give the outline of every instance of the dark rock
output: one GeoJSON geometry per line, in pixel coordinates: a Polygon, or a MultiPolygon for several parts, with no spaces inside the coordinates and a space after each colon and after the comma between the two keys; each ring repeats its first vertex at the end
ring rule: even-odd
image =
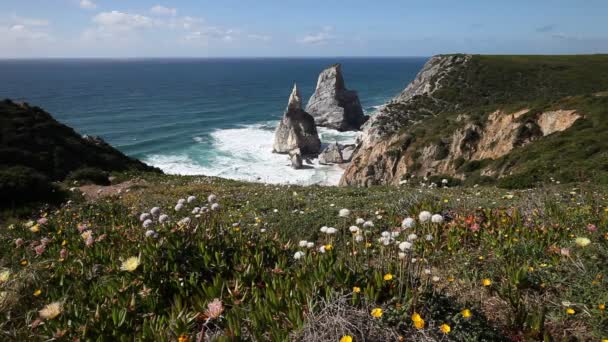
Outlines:
{"type": "Polygon", "coordinates": [[[340,164],[344,162],[344,160],[341,152],[341,148],[338,143],[334,143],[329,145],[323,150],[319,156],[319,163],[324,165],[333,164],[340,164]]]}

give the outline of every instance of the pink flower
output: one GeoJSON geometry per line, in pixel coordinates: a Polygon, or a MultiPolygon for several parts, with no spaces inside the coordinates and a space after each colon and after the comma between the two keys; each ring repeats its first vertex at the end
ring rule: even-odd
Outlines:
{"type": "Polygon", "coordinates": [[[36,247],[35,246],[35,251],[38,256],[42,255],[44,252],[46,248],[46,245],[42,244],[41,244],[36,247]]]}
{"type": "Polygon", "coordinates": [[[470,230],[473,232],[475,232],[479,231],[480,227],[478,223],[475,223],[470,226],[470,230]]]}
{"type": "Polygon", "coordinates": [[[92,234],[88,236],[85,242],[86,247],[90,247],[94,244],[95,240],[92,235],[92,234]]]}
{"type": "Polygon", "coordinates": [[[563,256],[570,256],[570,250],[567,248],[561,248],[560,250],[560,254],[563,256]]]}
{"type": "Polygon", "coordinates": [[[82,223],[78,225],[77,228],[80,233],[82,233],[88,229],[87,225],[83,223],[82,223]]]}
{"type": "Polygon", "coordinates": [[[98,242],[103,241],[107,236],[107,234],[103,234],[101,235],[94,241],[98,242]]]}
{"type": "Polygon", "coordinates": [[[45,237],[46,238],[41,239],[40,242],[41,244],[46,246],[47,245],[52,241],[50,239],[45,237]]]}
{"type": "Polygon", "coordinates": [[[19,238],[15,240],[15,244],[17,248],[21,247],[22,245],[23,247],[24,241],[22,238],[19,238]]]}
{"type": "Polygon", "coordinates": [[[210,319],[214,319],[220,317],[224,309],[222,302],[218,299],[217,298],[212,301],[212,302],[208,304],[208,308],[206,312],[205,311],[206,316],[210,319]]]}
{"type": "Polygon", "coordinates": [[[62,259],[66,259],[68,254],[68,252],[64,247],[60,252],[60,258],[62,259]]]}
{"type": "Polygon", "coordinates": [[[48,219],[44,217],[39,219],[38,218],[37,223],[40,225],[46,225],[48,223],[48,219]]]}
{"type": "Polygon", "coordinates": [[[593,224],[588,224],[587,226],[587,230],[590,232],[594,232],[597,231],[597,226],[593,224]]]}

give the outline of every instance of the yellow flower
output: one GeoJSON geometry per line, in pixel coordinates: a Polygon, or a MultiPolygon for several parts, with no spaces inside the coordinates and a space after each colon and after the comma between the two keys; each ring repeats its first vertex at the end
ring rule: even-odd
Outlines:
{"type": "Polygon", "coordinates": [[[376,318],[380,318],[382,316],[383,312],[381,308],[376,308],[371,311],[371,315],[376,318]]]}
{"type": "Polygon", "coordinates": [[[66,246],[68,242],[66,241],[68,240],[63,240],[61,245],[64,246],[66,246]]]}
{"type": "Polygon", "coordinates": [[[42,310],[38,311],[41,318],[46,320],[55,318],[61,314],[63,310],[63,306],[62,303],[58,302],[54,302],[45,306],[42,310]]]}
{"type": "Polygon", "coordinates": [[[567,308],[566,311],[566,312],[568,315],[572,315],[575,314],[575,310],[571,308],[567,308]]]}
{"type": "Polygon", "coordinates": [[[385,274],[383,278],[385,281],[389,281],[393,279],[393,275],[390,273],[386,273],[388,274],[385,274]]]}
{"type": "Polygon", "coordinates": [[[29,229],[30,231],[35,233],[39,232],[40,229],[38,224],[36,224],[32,226],[29,229]]]}
{"type": "Polygon", "coordinates": [[[9,279],[10,274],[10,270],[5,270],[1,272],[0,273],[0,284],[3,283],[7,282],[9,279]]]}
{"type": "Polygon", "coordinates": [[[32,294],[37,297],[38,296],[43,292],[39,289],[38,289],[32,294]]]}
{"type": "Polygon", "coordinates": [[[371,243],[367,242],[365,245],[366,248],[369,248],[373,245],[371,243]]]}
{"type": "Polygon", "coordinates": [[[24,259],[23,260],[22,259],[20,263],[22,266],[26,266],[28,265],[28,261],[24,259]]]}
{"type": "Polygon", "coordinates": [[[123,261],[121,266],[119,268],[123,271],[133,272],[140,265],[140,261],[139,257],[131,257],[123,261]]]}
{"type": "Polygon", "coordinates": [[[492,281],[488,278],[486,278],[482,280],[482,285],[486,287],[490,286],[492,283],[492,281]]]}
{"type": "Polygon", "coordinates": [[[414,322],[414,327],[417,329],[424,329],[425,325],[425,322],[422,318],[414,322]]]}
{"type": "Polygon", "coordinates": [[[339,341],[340,342],[352,342],[353,340],[352,336],[348,335],[346,335],[342,337],[339,341]]]}
{"type": "Polygon", "coordinates": [[[330,244],[328,244],[324,246],[326,251],[329,251],[333,249],[333,246],[330,244]]]}
{"type": "Polygon", "coordinates": [[[446,325],[445,323],[440,326],[440,330],[445,334],[449,334],[451,330],[451,328],[447,323],[446,325]]]}
{"type": "Polygon", "coordinates": [[[605,310],[606,307],[605,304],[601,303],[603,304],[599,304],[598,307],[599,310],[605,310]]]}
{"type": "Polygon", "coordinates": [[[353,286],[353,292],[356,293],[360,293],[361,291],[360,287],[355,286],[354,288],[353,286]]]}
{"type": "Polygon", "coordinates": [[[411,317],[411,319],[414,323],[415,322],[422,320],[422,318],[419,313],[414,312],[411,317]]]}
{"type": "Polygon", "coordinates": [[[447,278],[448,282],[452,282],[456,279],[454,277],[450,276],[447,278]]]}
{"type": "Polygon", "coordinates": [[[189,342],[190,340],[190,338],[186,335],[183,334],[178,337],[178,342],[189,342]]]}
{"type": "Polygon", "coordinates": [[[472,315],[471,311],[469,309],[465,309],[461,311],[461,315],[465,318],[470,318],[472,315]]]}
{"type": "Polygon", "coordinates": [[[580,247],[585,247],[591,243],[590,239],[584,237],[580,237],[575,239],[575,243],[580,247]]]}

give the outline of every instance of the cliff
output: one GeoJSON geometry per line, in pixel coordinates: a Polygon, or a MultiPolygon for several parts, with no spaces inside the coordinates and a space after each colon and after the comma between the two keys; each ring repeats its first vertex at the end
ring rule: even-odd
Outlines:
{"type": "Polygon", "coordinates": [[[341,184],[364,186],[383,184],[397,185],[411,178],[436,177],[453,177],[472,184],[497,182],[508,187],[526,187],[553,178],[564,182],[592,180],[608,182],[608,142],[608,99],[603,92],[608,89],[608,56],[501,56],[443,55],[431,58],[419,73],[415,80],[368,121],[351,162],[342,177],[341,184]]]}

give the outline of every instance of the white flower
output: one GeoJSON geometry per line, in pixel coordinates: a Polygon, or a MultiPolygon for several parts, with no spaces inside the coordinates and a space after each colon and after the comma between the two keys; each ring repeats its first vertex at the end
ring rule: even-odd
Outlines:
{"type": "Polygon", "coordinates": [[[314,243],[312,242],[307,242],[306,247],[306,248],[310,248],[309,249],[314,247],[314,243]]]}
{"type": "Polygon", "coordinates": [[[328,227],[326,226],[322,226],[320,229],[321,232],[323,233],[327,233],[327,231],[328,227]]]}
{"type": "Polygon", "coordinates": [[[427,234],[425,237],[425,238],[427,241],[431,241],[433,240],[433,236],[431,234],[427,234]]]}
{"type": "Polygon", "coordinates": [[[294,259],[297,260],[298,260],[305,256],[305,253],[301,251],[299,251],[294,254],[294,259]]]}
{"type": "Polygon", "coordinates": [[[325,247],[324,245],[319,247],[319,251],[320,253],[324,253],[326,252],[325,247]]]}
{"type": "Polygon", "coordinates": [[[187,199],[187,203],[193,203],[196,199],[196,197],[194,196],[189,196],[187,199]]]}
{"type": "Polygon", "coordinates": [[[182,198],[180,199],[179,199],[177,203],[180,204],[185,204],[186,200],[182,198]]]}
{"type": "Polygon", "coordinates": [[[416,223],[414,218],[408,217],[409,218],[405,218],[402,222],[401,227],[405,229],[408,228],[413,228],[415,225],[416,223]]]}
{"type": "Polygon", "coordinates": [[[339,212],[339,216],[342,217],[346,217],[350,216],[351,212],[349,209],[340,209],[339,212]]]}
{"type": "Polygon", "coordinates": [[[378,240],[378,242],[386,246],[388,246],[391,242],[391,238],[389,237],[380,237],[378,240]]]}
{"type": "Polygon", "coordinates": [[[355,236],[355,241],[358,242],[362,242],[364,239],[365,238],[361,235],[359,234],[355,236]]]}
{"type": "Polygon", "coordinates": [[[213,203],[211,206],[211,210],[216,211],[220,209],[220,205],[217,203],[213,203]]]}
{"type": "Polygon", "coordinates": [[[390,237],[390,233],[387,231],[383,231],[382,233],[381,231],[381,235],[383,238],[387,238],[390,237]]]}
{"type": "Polygon", "coordinates": [[[434,223],[439,224],[443,223],[444,219],[442,215],[438,214],[436,214],[432,216],[431,221],[434,223]]]}
{"type": "Polygon", "coordinates": [[[153,221],[149,219],[148,219],[143,222],[143,227],[147,229],[148,228],[152,226],[153,225],[153,221]]]}
{"type": "Polygon", "coordinates": [[[419,237],[416,234],[412,233],[413,234],[409,234],[407,238],[408,241],[413,241],[417,239],[419,237]]]}
{"type": "Polygon", "coordinates": [[[422,211],[419,215],[419,219],[422,223],[426,222],[431,219],[432,215],[430,212],[426,211],[422,211]]]}
{"type": "Polygon", "coordinates": [[[156,232],[153,230],[147,230],[145,233],[145,237],[150,238],[157,238],[158,236],[157,232],[156,232]]]}
{"type": "Polygon", "coordinates": [[[374,223],[371,221],[366,221],[363,223],[363,227],[366,228],[372,228],[374,227],[374,223]]]}
{"type": "Polygon", "coordinates": [[[184,207],[185,206],[181,203],[179,203],[174,207],[176,208],[174,208],[176,212],[177,212],[181,211],[184,207]]]}
{"type": "Polygon", "coordinates": [[[332,227],[328,227],[326,233],[326,234],[331,235],[336,234],[338,230],[336,228],[332,227]]]}
{"type": "Polygon", "coordinates": [[[163,215],[160,215],[158,220],[160,221],[158,222],[162,224],[168,221],[169,220],[169,216],[164,214],[162,214],[163,215]]]}
{"type": "Polygon", "coordinates": [[[217,196],[213,194],[210,194],[208,197],[208,203],[215,203],[217,200],[217,196]]]}
{"type": "Polygon", "coordinates": [[[161,211],[159,207],[153,207],[150,211],[150,212],[153,216],[157,216],[159,215],[161,211]]]}
{"type": "Polygon", "coordinates": [[[438,282],[440,279],[441,278],[437,276],[433,276],[432,279],[433,282],[438,282]]]}
{"type": "Polygon", "coordinates": [[[351,226],[350,225],[349,230],[351,233],[355,233],[359,232],[360,228],[359,230],[359,227],[355,226],[351,226]]]}
{"type": "Polygon", "coordinates": [[[142,213],[139,218],[140,221],[143,222],[147,220],[148,218],[149,220],[150,214],[148,213],[142,213]]]}
{"type": "Polygon", "coordinates": [[[446,185],[447,183],[448,185],[448,179],[442,179],[442,184],[446,185]]]}
{"type": "Polygon", "coordinates": [[[365,220],[361,218],[357,218],[356,220],[356,224],[360,225],[364,223],[365,221],[365,220]]]}
{"type": "Polygon", "coordinates": [[[426,268],[425,270],[424,268],[424,272],[426,275],[430,275],[431,273],[431,269],[426,268]]]}
{"type": "Polygon", "coordinates": [[[402,252],[399,252],[398,255],[399,259],[402,260],[406,258],[406,254],[402,252]]]}
{"type": "Polygon", "coordinates": [[[266,229],[260,229],[261,234],[262,233],[265,233],[266,231],[266,229]]]}
{"type": "Polygon", "coordinates": [[[392,231],[390,234],[391,237],[393,238],[397,238],[400,234],[400,232],[398,231],[392,231]]]}
{"type": "Polygon", "coordinates": [[[411,249],[412,245],[412,243],[410,242],[404,241],[406,242],[401,242],[398,246],[399,249],[404,252],[407,250],[411,249]]]}
{"type": "Polygon", "coordinates": [[[188,217],[186,217],[178,221],[178,225],[180,226],[184,226],[188,225],[191,221],[192,220],[188,217]]]}
{"type": "Polygon", "coordinates": [[[194,207],[191,213],[194,214],[198,214],[200,212],[200,208],[199,207],[195,207],[195,209],[194,207]]]}
{"type": "Polygon", "coordinates": [[[302,248],[307,246],[308,242],[307,240],[303,240],[299,241],[299,247],[303,247],[302,248]]]}

